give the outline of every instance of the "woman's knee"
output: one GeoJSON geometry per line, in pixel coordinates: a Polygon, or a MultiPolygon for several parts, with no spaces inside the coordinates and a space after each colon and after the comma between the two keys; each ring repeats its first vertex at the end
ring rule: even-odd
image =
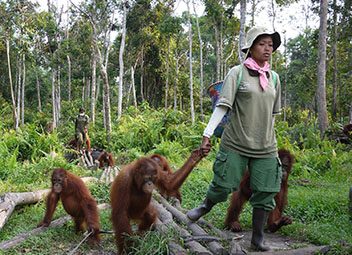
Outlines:
{"type": "Polygon", "coordinates": [[[274,198],[277,193],[273,192],[265,192],[253,191],[253,193],[249,201],[253,208],[261,208],[267,211],[270,211],[274,209],[276,205],[275,200],[274,198]]]}

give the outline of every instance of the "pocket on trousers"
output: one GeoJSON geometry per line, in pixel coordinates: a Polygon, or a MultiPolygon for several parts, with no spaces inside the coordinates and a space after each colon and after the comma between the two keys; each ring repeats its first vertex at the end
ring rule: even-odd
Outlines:
{"type": "Polygon", "coordinates": [[[213,169],[215,176],[216,176],[221,179],[225,179],[226,177],[226,168],[228,156],[227,153],[225,153],[221,151],[219,151],[216,156],[216,160],[215,160],[213,169]]]}

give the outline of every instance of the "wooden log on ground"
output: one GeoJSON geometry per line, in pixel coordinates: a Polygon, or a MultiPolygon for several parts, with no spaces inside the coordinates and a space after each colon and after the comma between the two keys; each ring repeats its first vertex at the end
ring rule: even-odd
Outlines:
{"type": "Polygon", "coordinates": [[[230,255],[243,255],[247,254],[247,251],[239,244],[237,240],[233,239],[230,244],[230,255]]]}
{"type": "MultiPolygon", "coordinates": [[[[157,208],[159,213],[157,221],[155,225],[155,226],[157,230],[158,231],[163,234],[167,234],[168,230],[170,226],[170,223],[172,223],[172,218],[171,214],[159,206],[159,205],[161,205],[154,200],[152,202],[155,207],[157,208]]],[[[170,254],[176,254],[174,255],[181,254],[185,254],[187,253],[185,249],[180,245],[177,243],[173,241],[169,241],[168,245],[170,254]]]]}
{"type": "MultiPolygon", "coordinates": [[[[31,192],[11,193],[5,193],[4,195],[0,196],[0,231],[6,223],[13,212],[16,206],[20,205],[29,204],[35,203],[43,199],[49,194],[50,190],[51,189],[47,189],[43,190],[35,191],[31,192]]],[[[97,179],[93,177],[83,177],[82,180],[86,183],[97,179]]]]}
{"type": "MultiPolygon", "coordinates": [[[[65,216],[51,222],[50,226],[48,227],[39,227],[32,230],[28,232],[19,234],[10,240],[6,241],[0,243],[0,250],[6,250],[12,248],[17,245],[18,245],[26,240],[30,237],[37,235],[44,232],[49,228],[62,226],[63,225],[71,219],[71,217],[69,216],[65,216]]],[[[105,204],[102,204],[98,205],[98,210],[102,210],[110,208],[109,204],[103,203],[105,204]]]]}
{"type": "Polygon", "coordinates": [[[118,174],[120,170],[121,169],[117,166],[112,167],[110,166],[105,166],[100,178],[98,179],[102,182],[107,184],[111,184],[114,180],[115,178],[118,174]]]}
{"type": "MultiPolygon", "coordinates": [[[[169,241],[168,244],[169,251],[168,254],[173,255],[183,254],[187,254],[187,252],[182,246],[177,243],[173,241],[169,241]]],[[[159,219],[156,220],[155,226],[157,231],[163,234],[166,234],[168,230],[168,227],[159,219]]]]}
{"type": "MultiPolygon", "coordinates": [[[[164,206],[165,206],[168,211],[172,213],[172,214],[179,222],[183,223],[188,226],[188,227],[191,231],[193,235],[197,236],[198,235],[202,235],[200,236],[208,235],[206,234],[208,233],[195,223],[191,222],[184,213],[181,212],[174,207],[170,204],[169,204],[167,200],[157,193],[156,196],[155,196],[160,203],[164,206]]],[[[212,253],[217,254],[228,255],[228,251],[218,242],[216,241],[212,241],[207,244],[209,248],[209,249],[212,253]]]]}
{"type": "Polygon", "coordinates": [[[86,167],[89,168],[95,168],[95,163],[92,156],[90,151],[84,150],[83,152],[82,150],[81,157],[81,164],[86,167]]]}
{"type": "MultiPolygon", "coordinates": [[[[173,219],[172,214],[168,211],[166,210],[164,206],[157,202],[157,201],[153,200],[153,202],[154,206],[158,209],[160,221],[164,224],[161,226],[157,226],[157,230],[159,227],[161,233],[165,233],[167,232],[169,228],[173,228],[178,232],[179,232],[181,237],[184,239],[190,237],[191,237],[190,233],[186,230],[177,225],[173,219]]],[[[211,255],[212,253],[198,242],[191,240],[186,242],[185,241],[185,246],[193,253],[191,254],[211,255]]],[[[188,254],[187,252],[183,253],[175,253],[180,251],[177,251],[173,253],[176,254],[188,254]]],[[[169,244],[169,249],[173,248],[169,244]]],[[[179,246],[181,245],[176,244],[179,246]]]]}

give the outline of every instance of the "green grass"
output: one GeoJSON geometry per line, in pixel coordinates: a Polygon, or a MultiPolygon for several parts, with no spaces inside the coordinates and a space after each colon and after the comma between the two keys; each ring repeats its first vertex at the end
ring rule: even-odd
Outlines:
{"type": "MultiPolygon", "coordinates": [[[[293,218],[293,224],[282,228],[279,233],[292,238],[320,245],[329,245],[331,248],[328,254],[352,254],[352,229],[348,211],[348,194],[352,181],[352,152],[349,147],[326,140],[321,141],[316,129],[314,120],[308,123],[303,120],[289,127],[287,122],[277,122],[278,146],[288,148],[297,158],[289,182],[288,204],[285,213],[293,218]]],[[[111,144],[107,147],[112,151],[119,165],[128,163],[141,156],[153,153],[160,153],[167,157],[172,166],[181,166],[190,151],[198,146],[205,123],[198,121],[196,125],[190,124],[187,115],[181,112],[166,111],[162,110],[158,111],[146,107],[137,111],[130,109],[117,125],[113,125],[111,144]]],[[[63,145],[67,140],[72,129],[72,124],[63,123],[58,132],[51,134],[42,134],[35,124],[26,126],[19,133],[3,130],[6,134],[0,138],[0,194],[7,192],[23,192],[49,188],[51,170],[55,167],[64,167],[79,176],[93,176],[99,178],[101,171],[90,171],[66,162],[63,157],[63,145]],[[54,150],[58,155],[55,159],[48,155],[54,150]]],[[[74,233],[72,220],[58,228],[50,228],[41,234],[30,238],[16,247],[0,254],[66,254],[82,240],[83,236],[74,233]]],[[[199,205],[203,200],[212,177],[212,167],[218,147],[217,139],[212,139],[213,150],[194,170],[182,187],[183,207],[189,209],[199,205]]],[[[4,241],[31,230],[42,220],[45,212],[45,202],[17,207],[0,233],[0,242],[4,241]]],[[[168,252],[167,243],[173,240],[182,243],[177,233],[172,232],[162,235],[155,231],[151,231],[142,236],[132,236],[133,243],[130,254],[164,254],[168,252]]],[[[229,201],[217,205],[204,218],[222,230],[229,201]]],[[[88,186],[98,203],[109,203],[110,186],[91,182],[88,186]]],[[[104,129],[98,123],[89,130],[94,146],[103,148],[106,144],[104,129]]],[[[106,253],[117,251],[113,234],[102,234],[102,249],[106,253]]],[[[251,207],[247,203],[241,216],[242,227],[246,230],[251,229],[251,207]]],[[[102,229],[111,230],[110,210],[100,211],[102,229]]],[[[79,249],[80,254],[99,254],[100,250],[85,243],[79,249]]],[[[66,214],[61,205],[55,211],[54,220],[66,214]]]]}
{"type": "MultiPolygon", "coordinates": [[[[293,218],[293,224],[280,229],[280,233],[295,239],[310,242],[317,245],[331,245],[332,249],[329,254],[348,254],[352,240],[352,230],[348,212],[348,193],[350,185],[349,179],[342,182],[340,177],[335,180],[328,173],[326,177],[313,178],[303,180],[296,176],[290,176],[289,203],[285,213],[293,218]]],[[[75,234],[72,220],[63,226],[54,228],[49,228],[42,234],[30,238],[15,248],[9,250],[4,254],[64,254],[71,250],[82,240],[83,236],[75,234]]],[[[209,184],[212,178],[212,168],[215,152],[213,152],[197,166],[182,187],[183,207],[189,209],[199,205],[204,198],[209,184]]],[[[45,203],[41,202],[36,204],[17,207],[10,219],[0,233],[0,241],[9,240],[20,233],[24,233],[36,227],[44,215],[45,209],[45,203]]],[[[142,237],[138,236],[131,237],[135,244],[130,249],[131,254],[167,254],[167,243],[173,239],[178,240],[177,234],[173,233],[163,236],[153,230],[142,237]]],[[[226,210],[228,206],[228,201],[215,206],[211,212],[204,217],[218,228],[223,228],[223,221],[226,215],[226,210]]],[[[109,196],[110,186],[103,184],[93,183],[88,186],[99,203],[109,202],[109,196]]],[[[102,234],[102,246],[104,251],[116,251],[113,234],[102,234]]],[[[251,207],[247,203],[241,216],[241,222],[244,229],[251,229],[251,207]]],[[[103,230],[111,230],[110,210],[101,211],[101,225],[103,230]]],[[[54,214],[54,219],[67,215],[60,204],[54,214]]],[[[99,176],[99,172],[76,169],[78,173],[85,175],[99,176]]],[[[84,243],[79,250],[84,254],[95,249],[84,243]]],[[[40,188],[47,188],[50,184],[39,177],[40,188]]],[[[170,162],[174,165],[181,165],[181,163],[170,162]]],[[[30,187],[36,187],[33,183],[30,187]]]]}
{"type": "MultiPolygon", "coordinates": [[[[352,241],[352,222],[349,217],[348,208],[348,193],[352,182],[350,176],[345,172],[345,179],[339,176],[335,179],[331,178],[331,174],[303,181],[298,177],[290,177],[289,184],[288,204],[285,213],[293,218],[293,224],[282,228],[279,232],[295,239],[310,242],[317,245],[331,245],[332,248],[329,254],[350,254],[352,241]]],[[[205,197],[208,185],[212,177],[212,159],[213,155],[209,155],[210,159],[203,160],[202,162],[187,180],[182,188],[183,200],[183,207],[190,209],[199,205],[205,197]]],[[[227,213],[228,201],[217,205],[204,217],[220,229],[224,227],[223,222],[227,213]]],[[[243,229],[251,229],[251,206],[247,203],[240,218],[243,229]]],[[[335,172],[335,169],[330,170],[335,172]]],[[[342,169],[339,169],[340,174],[342,169]]]]}
{"type": "MultiPolygon", "coordinates": [[[[332,177],[326,178],[322,177],[303,181],[297,177],[290,177],[289,204],[285,213],[293,218],[293,224],[282,228],[279,232],[292,238],[313,243],[317,245],[331,245],[332,249],[329,254],[347,254],[351,246],[345,244],[352,244],[352,230],[348,212],[348,200],[349,182],[333,182],[332,177]]],[[[49,228],[44,233],[30,238],[15,248],[8,250],[5,254],[64,254],[71,250],[82,240],[83,235],[75,235],[72,220],[61,227],[49,228]]],[[[199,164],[186,181],[182,188],[183,202],[183,207],[189,209],[199,205],[204,198],[209,184],[212,178],[212,166],[215,152],[213,152],[199,164]]],[[[16,208],[9,221],[0,233],[0,241],[9,240],[20,233],[24,233],[36,227],[44,215],[46,205],[42,202],[35,204],[16,208]]],[[[179,238],[173,233],[163,236],[153,230],[142,237],[132,236],[134,244],[130,250],[131,254],[167,254],[167,244],[170,240],[179,238]]],[[[226,215],[226,210],[228,206],[228,201],[215,206],[211,212],[204,217],[218,228],[223,228],[223,221],[226,215]]],[[[99,203],[109,202],[109,192],[110,188],[108,185],[95,183],[89,185],[90,190],[99,203]]],[[[104,251],[116,251],[113,234],[102,234],[102,246],[104,251]]],[[[251,229],[251,207],[247,203],[241,216],[241,222],[244,229],[251,229]]],[[[110,210],[101,211],[101,225],[103,230],[111,230],[110,210]]],[[[54,214],[54,219],[67,215],[60,204],[54,214]]],[[[88,244],[83,244],[80,248],[80,252],[84,253],[93,250],[88,244]]],[[[83,171],[82,173],[98,176],[99,172],[83,171]]]]}

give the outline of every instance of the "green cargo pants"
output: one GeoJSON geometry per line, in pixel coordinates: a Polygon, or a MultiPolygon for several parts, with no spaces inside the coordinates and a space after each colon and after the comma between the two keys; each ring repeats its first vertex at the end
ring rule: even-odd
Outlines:
{"type": "Polygon", "coordinates": [[[269,211],[275,208],[275,202],[274,198],[277,192],[279,192],[281,183],[282,173],[281,163],[279,158],[253,158],[241,155],[233,151],[222,148],[220,148],[213,166],[214,175],[207,192],[207,196],[212,202],[216,203],[226,201],[229,194],[238,189],[245,170],[249,169],[251,178],[250,179],[250,187],[253,193],[249,201],[254,208],[260,208],[269,211]]]}

